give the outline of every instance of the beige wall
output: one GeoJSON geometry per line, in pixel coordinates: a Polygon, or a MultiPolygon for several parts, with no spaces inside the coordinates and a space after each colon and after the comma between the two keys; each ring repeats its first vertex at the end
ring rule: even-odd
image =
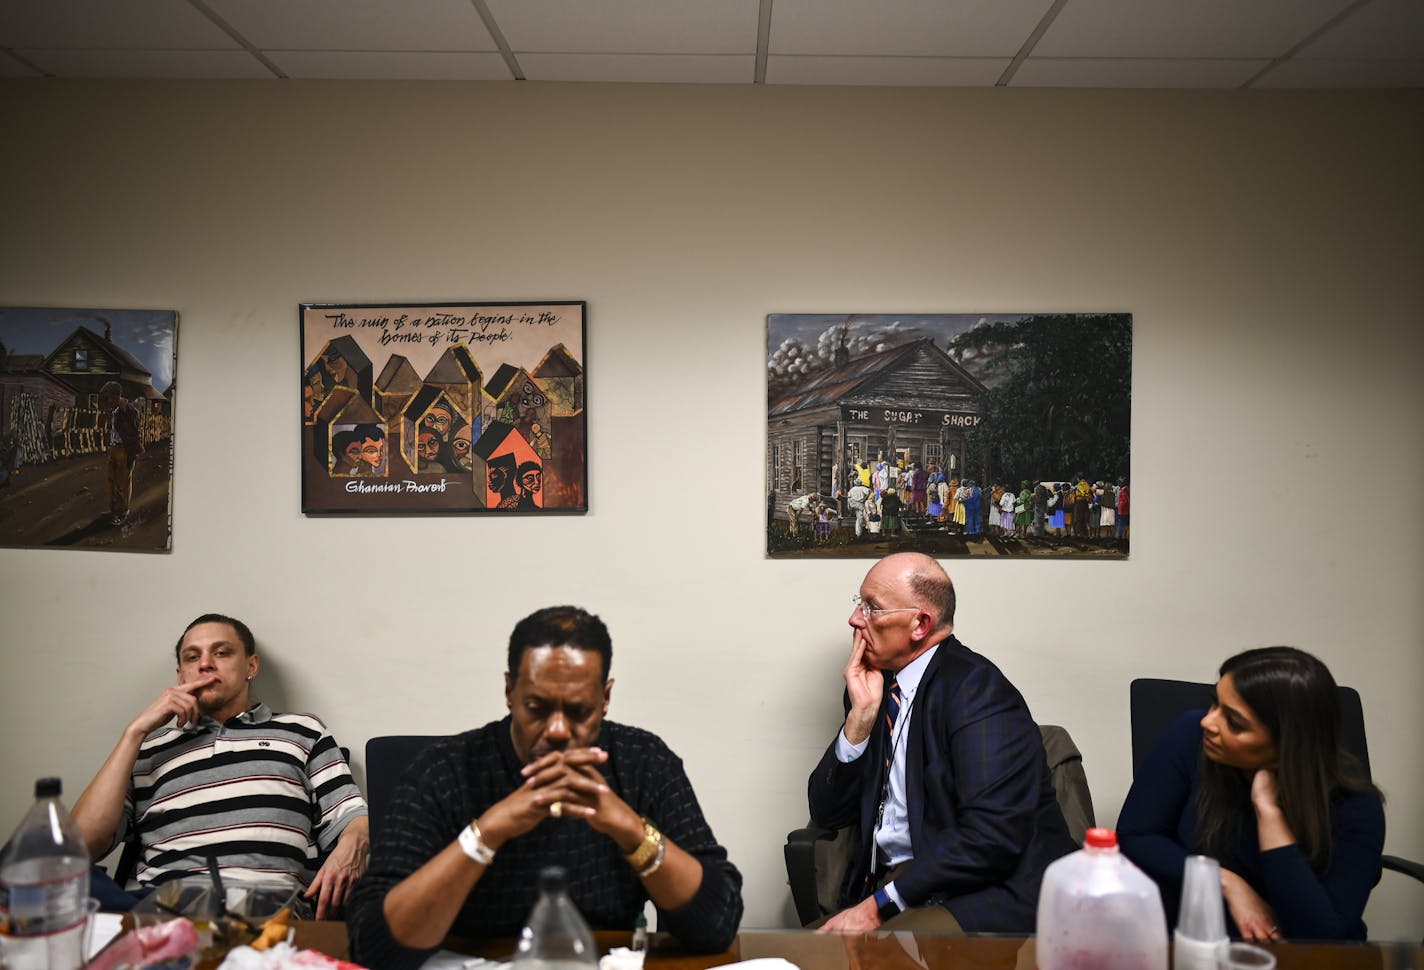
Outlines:
{"type": "MultiPolygon", "coordinates": [[[[0,676],[0,829],[18,820],[33,776],[59,772],[76,795],[128,719],[172,677],[168,648],[187,619],[211,609],[248,617],[267,653],[262,693],[280,704],[319,712],[356,752],[375,733],[454,731],[500,715],[502,644],[514,621],[536,606],[571,600],[603,613],[616,639],[614,717],[658,730],[684,758],[713,826],[746,876],[747,927],[790,922],[780,844],[805,815],[804,779],[837,723],[846,614],[864,562],[770,562],[762,557],[765,313],[776,311],[1130,311],[1134,316],[1134,540],[1128,564],[954,561],[961,638],[998,661],[1043,721],[1067,724],[1083,748],[1101,822],[1112,824],[1130,780],[1126,684],[1136,674],[1209,680],[1222,657],[1244,646],[1286,641],[1317,652],[1364,695],[1377,775],[1390,797],[1388,850],[1424,859],[1421,544],[1424,263],[1424,98],[1417,94],[1203,93],[258,82],[89,83],[0,81],[0,304],[175,308],[181,313],[174,549],[170,556],[0,549],[3,672],[0,676]],[[298,302],[574,298],[589,301],[590,514],[556,518],[305,519],[298,510],[298,302]],[[524,569],[494,569],[512,545],[528,550],[524,569]]],[[[1376,935],[1419,934],[1424,891],[1388,874],[1369,914],[1376,935]]]]}

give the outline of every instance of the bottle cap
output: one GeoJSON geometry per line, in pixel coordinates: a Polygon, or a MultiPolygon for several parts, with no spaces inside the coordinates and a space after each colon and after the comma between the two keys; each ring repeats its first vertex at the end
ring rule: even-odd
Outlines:
{"type": "Polygon", "coordinates": [[[60,778],[54,777],[38,779],[35,783],[35,798],[42,798],[59,797],[62,792],[62,782],[60,778]]]}
{"type": "Polygon", "coordinates": [[[1109,828],[1088,828],[1085,834],[1085,846],[1095,848],[1113,848],[1118,845],[1115,831],[1109,828]]]}
{"type": "Polygon", "coordinates": [[[567,881],[566,870],[560,866],[547,866],[540,871],[538,884],[541,892],[565,891],[567,881]]]}

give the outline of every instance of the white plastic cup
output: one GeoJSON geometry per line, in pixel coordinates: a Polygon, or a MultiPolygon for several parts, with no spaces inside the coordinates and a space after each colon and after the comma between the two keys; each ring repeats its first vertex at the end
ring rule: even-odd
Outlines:
{"type": "Polygon", "coordinates": [[[1274,970],[1277,964],[1276,957],[1269,950],[1249,943],[1236,942],[1221,944],[1217,951],[1217,970],[1274,970]]]}
{"type": "Polygon", "coordinates": [[[1205,855],[1192,855],[1187,858],[1184,869],[1183,885],[1176,931],[1178,935],[1191,940],[1215,944],[1227,939],[1220,871],[1218,861],[1205,855]]]}
{"type": "Polygon", "coordinates": [[[1218,951],[1224,941],[1208,941],[1196,940],[1183,935],[1179,929],[1174,933],[1172,970],[1218,970],[1218,951]]]}

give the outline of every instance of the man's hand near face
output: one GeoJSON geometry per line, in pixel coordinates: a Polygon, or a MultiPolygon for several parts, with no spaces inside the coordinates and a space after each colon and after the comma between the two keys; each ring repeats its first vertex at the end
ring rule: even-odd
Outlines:
{"type": "Polygon", "coordinates": [[[495,849],[510,839],[526,834],[551,815],[551,806],[559,802],[562,813],[583,818],[596,830],[612,834],[606,826],[609,816],[617,816],[617,809],[610,805],[608,813],[600,815],[600,796],[612,799],[635,823],[641,840],[642,824],[638,816],[608,788],[596,766],[607,761],[606,751],[590,747],[548,753],[522,768],[525,783],[488,809],[477,821],[485,842],[495,849]]]}
{"type": "Polygon", "coordinates": [[[643,820],[609,787],[597,767],[608,760],[608,754],[597,746],[549,753],[522,769],[526,782],[522,789],[533,789],[537,800],[544,805],[544,815],[550,814],[549,806],[557,800],[562,816],[581,819],[595,830],[614,839],[624,853],[633,851],[644,838],[643,820]]]}
{"type": "Polygon", "coordinates": [[[843,673],[851,706],[847,714],[844,730],[847,741],[854,745],[862,744],[870,735],[884,694],[884,678],[882,673],[870,665],[866,656],[867,641],[865,631],[854,628],[852,650],[843,673]]]}
{"type": "MultiPolygon", "coordinates": [[[[522,768],[526,783],[504,802],[516,800],[526,791],[528,804],[542,806],[542,815],[535,818],[534,825],[551,815],[550,806],[559,802],[559,817],[572,824],[580,821],[613,840],[623,855],[634,853],[647,837],[643,818],[608,786],[597,767],[608,760],[608,752],[596,747],[586,747],[548,753],[522,768]]],[[[655,904],[667,909],[674,909],[690,903],[700,887],[703,873],[700,862],[663,835],[663,862],[644,879],[644,885],[655,904]]],[[[480,821],[482,831],[489,812],[480,821]]]]}
{"type": "Polygon", "coordinates": [[[125,728],[119,741],[93,780],[76,802],[72,813],[83,834],[91,859],[100,859],[111,847],[121,819],[129,780],[143,740],[150,733],[176,718],[177,726],[182,727],[195,723],[202,714],[196,696],[204,689],[220,682],[220,677],[210,675],[167,688],[125,728]]]}
{"type": "Polygon", "coordinates": [[[177,719],[177,726],[181,728],[194,724],[202,714],[196,696],[206,688],[221,683],[221,679],[216,675],[208,675],[199,679],[169,687],[134,719],[126,730],[131,734],[136,733],[139,741],[155,730],[167,723],[172,717],[177,719]]]}

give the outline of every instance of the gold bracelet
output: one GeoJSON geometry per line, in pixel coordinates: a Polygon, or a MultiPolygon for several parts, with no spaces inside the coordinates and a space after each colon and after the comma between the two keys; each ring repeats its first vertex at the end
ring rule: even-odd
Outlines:
{"type": "Polygon", "coordinates": [[[644,816],[642,820],[644,829],[644,839],[632,852],[625,854],[625,859],[635,871],[643,870],[658,852],[659,848],[663,842],[662,834],[644,816]]]}
{"type": "Polygon", "coordinates": [[[659,839],[655,856],[647,866],[637,871],[638,878],[647,878],[656,872],[662,865],[665,857],[666,849],[666,842],[659,839]]]}

